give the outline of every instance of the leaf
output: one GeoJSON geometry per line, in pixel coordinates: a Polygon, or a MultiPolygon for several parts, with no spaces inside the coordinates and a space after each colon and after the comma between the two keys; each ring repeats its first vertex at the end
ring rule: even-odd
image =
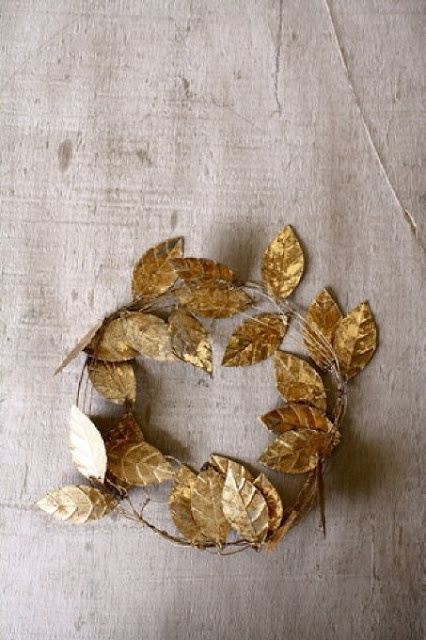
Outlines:
{"type": "Polygon", "coordinates": [[[103,493],[97,489],[89,486],[80,485],[78,486],[67,486],[51,492],[47,494],[35,503],[38,507],[59,520],[76,523],[84,523],[90,520],[97,520],[103,517],[117,506],[117,500],[110,495],[103,493]]]}
{"type": "Polygon", "coordinates": [[[127,314],[124,318],[124,323],[126,338],[131,347],[143,356],[149,358],[159,361],[175,361],[176,358],[172,351],[170,335],[168,325],[163,319],[155,315],[138,312],[134,312],[127,314]]]}
{"type": "Polygon", "coordinates": [[[372,357],[376,349],[377,343],[377,332],[376,325],[369,306],[368,302],[364,302],[359,305],[339,322],[336,329],[333,340],[333,346],[339,361],[341,371],[349,379],[364,369],[372,357]]]}
{"type": "Polygon", "coordinates": [[[201,258],[178,258],[171,261],[174,268],[179,278],[188,283],[201,280],[205,283],[217,281],[223,281],[231,283],[235,282],[237,278],[236,274],[227,266],[209,259],[201,258]]]}
{"type": "Polygon", "coordinates": [[[289,402],[297,402],[309,404],[317,408],[321,411],[326,411],[326,394],[323,383],[318,373],[306,362],[300,358],[284,351],[278,350],[274,356],[274,367],[276,383],[277,388],[282,397],[289,402]]]}
{"type": "Polygon", "coordinates": [[[295,524],[300,515],[301,514],[294,510],[293,509],[280,526],[266,542],[266,547],[267,551],[273,551],[282,539],[295,524]]]}
{"type": "Polygon", "coordinates": [[[283,339],[287,328],[287,317],[272,313],[265,313],[248,320],[241,324],[233,333],[228,343],[222,362],[222,366],[246,366],[255,364],[267,358],[273,354],[279,346],[283,339]]]}
{"type": "Polygon", "coordinates": [[[268,509],[266,501],[261,492],[255,487],[253,483],[246,479],[241,477],[237,480],[230,467],[227,474],[223,489],[222,498],[222,502],[223,512],[226,518],[235,531],[243,538],[249,542],[255,544],[262,544],[266,538],[268,530],[268,509]]]}
{"type": "Polygon", "coordinates": [[[225,479],[230,468],[233,474],[237,481],[238,481],[242,478],[252,481],[253,477],[249,470],[241,464],[229,458],[215,454],[211,454],[203,466],[203,470],[208,469],[212,469],[220,474],[225,479]]]}
{"type": "Polygon", "coordinates": [[[69,442],[72,458],[75,465],[81,474],[87,478],[96,480],[100,482],[104,482],[107,464],[107,459],[105,445],[100,433],[92,421],[74,405],[71,410],[69,442]]]}
{"type": "Polygon", "coordinates": [[[264,254],[262,264],[262,278],[270,294],[283,298],[289,296],[298,284],[302,276],[304,268],[304,257],[302,249],[296,235],[290,226],[285,226],[269,245],[264,254]]]}
{"type": "Polygon", "coordinates": [[[139,443],[144,441],[144,437],[140,426],[132,413],[128,412],[123,417],[118,424],[106,433],[105,438],[107,449],[112,447],[139,443]]]}
{"type": "Polygon", "coordinates": [[[174,283],[177,278],[177,274],[171,262],[172,259],[182,257],[183,253],[183,237],[176,237],[162,242],[148,250],[139,260],[135,266],[133,273],[132,284],[132,293],[134,298],[143,297],[149,299],[154,298],[168,290],[174,283]]]}
{"type": "Polygon", "coordinates": [[[253,482],[254,486],[261,492],[266,501],[268,509],[268,538],[278,529],[281,524],[283,517],[283,505],[279,493],[266,476],[265,474],[261,473],[253,482]]]}
{"type": "Polygon", "coordinates": [[[124,445],[109,448],[108,453],[108,468],[118,480],[123,481],[135,486],[143,486],[160,483],[169,480],[173,478],[174,474],[171,466],[161,452],[153,446],[144,441],[136,444],[122,444],[124,445]]]}
{"type": "Polygon", "coordinates": [[[107,321],[95,336],[85,350],[95,359],[111,362],[126,361],[134,358],[138,355],[138,351],[132,347],[129,343],[126,330],[126,318],[124,316],[107,321]]]}
{"type": "Polygon", "coordinates": [[[285,406],[278,408],[260,416],[260,419],[268,429],[278,434],[291,430],[302,428],[308,428],[317,430],[328,431],[332,428],[332,423],[322,411],[308,405],[294,403],[290,403],[285,406]]]}
{"type": "Polygon", "coordinates": [[[322,289],[313,301],[307,311],[303,329],[303,335],[306,346],[311,357],[319,367],[325,369],[329,368],[334,359],[334,353],[331,345],[333,336],[342,314],[336,302],[326,289],[322,289]]]}
{"type": "Polygon", "coordinates": [[[169,317],[169,327],[173,352],[181,359],[197,367],[201,368],[208,373],[212,373],[213,364],[212,359],[212,349],[210,337],[200,321],[193,316],[189,311],[182,307],[178,307],[169,317]]]}
{"type": "Polygon", "coordinates": [[[241,289],[235,287],[228,283],[202,283],[191,286],[185,284],[174,290],[174,295],[182,305],[186,306],[192,311],[203,316],[213,318],[222,318],[229,317],[244,310],[248,306],[252,303],[251,298],[241,289]]]}
{"type": "Polygon", "coordinates": [[[259,459],[259,462],[277,471],[294,474],[303,473],[311,470],[315,468],[319,457],[323,457],[329,455],[334,445],[333,438],[333,434],[307,429],[287,431],[278,438],[264,451],[259,459]]]}
{"type": "Polygon", "coordinates": [[[55,370],[54,375],[55,376],[63,370],[69,364],[86,348],[98,331],[102,325],[104,321],[102,319],[83,336],[72,350],[65,358],[59,367],[55,370]]]}
{"type": "Polygon", "coordinates": [[[173,485],[169,500],[169,504],[171,516],[176,527],[192,544],[199,546],[203,546],[206,541],[205,537],[201,532],[193,517],[191,510],[191,489],[197,477],[186,465],[182,465],[175,476],[173,485]]]}
{"type": "Polygon", "coordinates": [[[115,363],[111,363],[95,360],[90,360],[88,368],[88,372],[89,378],[96,390],[105,398],[118,405],[130,404],[134,404],[136,399],[136,380],[134,370],[132,364],[127,362],[115,363]]]}
{"type": "Polygon", "coordinates": [[[221,547],[226,540],[230,531],[230,526],[224,515],[222,505],[222,493],[224,485],[224,479],[217,473],[213,469],[200,472],[191,487],[191,509],[194,520],[202,533],[208,540],[221,547]]]}

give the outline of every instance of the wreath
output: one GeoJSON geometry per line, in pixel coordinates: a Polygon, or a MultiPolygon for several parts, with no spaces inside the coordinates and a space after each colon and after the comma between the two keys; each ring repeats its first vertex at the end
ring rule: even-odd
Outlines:
{"type": "Polygon", "coordinates": [[[286,225],[267,247],[262,260],[262,282],[244,282],[227,266],[209,259],[183,256],[183,237],[169,239],[149,249],[134,266],[132,281],[133,300],[96,325],[77,345],[58,368],[57,374],[84,350],[86,357],[79,380],[76,403],[71,409],[69,444],[74,465],[90,484],[62,487],[45,495],[37,503],[38,507],[62,521],[76,523],[98,520],[113,511],[150,529],[173,543],[225,554],[249,548],[271,550],[317,500],[325,533],[323,468],[340,440],[340,428],[346,410],[348,381],[361,371],[371,359],[378,343],[376,327],[368,302],[363,302],[345,316],[326,288],[319,292],[305,313],[289,299],[304,272],[304,254],[294,230],[286,225]],[[212,341],[200,318],[226,318],[258,308],[258,304],[269,305],[269,310],[248,317],[231,334],[221,365],[229,367],[252,366],[272,356],[276,387],[285,403],[261,416],[260,421],[276,436],[259,458],[259,462],[273,470],[289,474],[308,474],[294,503],[287,506],[264,472],[255,476],[241,463],[221,455],[211,454],[198,473],[148,443],[133,412],[137,387],[134,360],[139,357],[165,362],[179,360],[212,375],[212,341]],[[83,410],[82,383],[85,373],[96,391],[107,400],[124,408],[122,418],[110,430],[100,430],[83,410]],[[147,517],[146,508],[153,499],[146,494],[142,504],[136,507],[133,496],[135,488],[169,482],[169,512],[176,532],[162,529],[147,517]],[[302,340],[308,359],[282,349],[281,345],[291,327],[302,340]]]}

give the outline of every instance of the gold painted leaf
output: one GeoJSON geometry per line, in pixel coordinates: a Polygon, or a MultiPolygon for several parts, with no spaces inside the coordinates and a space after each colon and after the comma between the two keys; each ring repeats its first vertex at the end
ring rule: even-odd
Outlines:
{"type": "Polygon", "coordinates": [[[132,312],[125,315],[123,319],[126,337],[129,345],[144,357],[150,358],[159,361],[173,361],[177,359],[172,351],[169,329],[167,323],[161,318],[152,314],[147,314],[139,312],[132,312]]]}
{"type": "Polygon", "coordinates": [[[111,362],[116,362],[129,360],[134,358],[138,355],[138,351],[132,347],[129,343],[126,330],[126,319],[124,316],[107,321],[94,337],[86,348],[86,352],[94,358],[100,360],[111,362]]]}
{"type": "Polygon", "coordinates": [[[289,402],[296,402],[305,403],[315,407],[322,411],[326,411],[326,392],[321,378],[317,372],[306,362],[300,358],[284,351],[276,350],[274,357],[274,367],[276,383],[277,388],[282,397],[289,402]]]}
{"type": "Polygon", "coordinates": [[[197,546],[204,546],[206,539],[200,530],[193,517],[191,509],[191,489],[197,477],[186,465],[182,465],[175,476],[173,485],[169,500],[170,513],[173,521],[177,529],[193,544],[197,546]]]}
{"type": "Polygon", "coordinates": [[[80,339],[76,345],[72,350],[65,358],[59,367],[54,371],[54,376],[61,372],[70,363],[87,347],[98,331],[103,324],[104,320],[101,320],[93,327],[80,339]]]}
{"type": "Polygon", "coordinates": [[[342,315],[337,303],[326,289],[322,289],[313,301],[307,311],[303,331],[303,335],[306,347],[311,357],[319,367],[325,369],[329,368],[334,359],[332,347],[332,338],[342,315]]]}
{"type": "Polygon", "coordinates": [[[136,378],[132,364],[127,362],[116,363],[112,363],[95,360],[90,360],[88,367],[88,375],[90,380],[97,391],[105,398],[118,405],[123,405],[127,403],[133,405],[136,399],[136,378]]]}
{"type": "Polygon", "coordinates": [[[260,419],[268,429],[278,434],[291,430],[303,428],[307,428],[324,431],[329,431],[332,427],[332,423],[323,412],[311,406],[297,403],[291,403],[271,411],[261,416],[260,419]]]}
{"type": "Polygon", "coordinates": [[[105,477],[107,462],[107,456],[104,442],[100,433],[92,421],[74,405],[72,406],[69,426],[70,430],[69,437],[69,444],[73,461],[80,473],[88,479],[94,479],[103,482],[105,477]]]}
{"type": "Polygon", "coordinates": [[[103,517],[117,506],[117,500],[110,495],[103,493],[97,489],[89,486],[80,485],[78,486],[66,486],[47,494],[35,503],[38,507],[59,520],[76,523],[84,523],[90,520],[97,520],[103,517]]]}
{"type": "Polygon", "coordinates": [[[209,259],[189,257],[190,258],[179,258],[172,260],[172,264],[179,278],[188,283],[201,280],[205,283],[217,281],[225,281],[231,283],[235,282],[237,278],[236,274],[227,266],[209,259]]]}
{"type": "Polygon", "coordinates": [[[335,331],[333,341],[333,346],[339,361],[341,371],[349,379],[364,369],[372,357],[376,349],[377,343],[377,331],[375,322],[369,306],[368,302],[363,302],[346,316],[340,320],[335,331]]]}
{"type": "Polygon", "coordinates": [[[302,249],[296,235],[290,226],[285,226],[269,245],[264,254],[262,264],[262,278],[270,294],[283,298],[289,296],[299,283],[303,273],[304,267],[304,257],[302,249]]]}
{"type": "Polygon", "coordinates": [[[108,451],[108,470],[119,480],[135,486],[143,486],[160,483],[169,480],[173,478],[174,474],[171,466],[161,452],[153,446],[144,441],[134,444],[124,444],[120,446],[111,447],[108,451]]]}
{"type": "Polygon", "coordinates": [[[143,297],[149,299],[154,298],[168,290],[174,283],[177,278],[177,274],[170,260],[177,258],[181,258],[183,254],[183,237],[176,237],[162,242],[148,250],[139,260],[135,266],[133,273],[132,284],[132,293],[134,298],[143,297]]]}
{"type": "Polygon", "coordinates": [[[242,478],[252,481],[253,477],[249,470],[241,464],[229,458],[215,454],[211,454],[203,466],[203,470],[208,469],[212,469],[220,474],[225,479],[230,468],[233,474],[237,481],[238,481],[242,478]]]}
{"type": "Polygon", "coordinates": [[[291,430],[284,433],[278,438],[264,451],[259,459],[259,462],[277,471],[293,474],[303,473],[311,470],[315,468],[319,458],[329,454],[334,445],[332,434],[308,429],[301,429],[299,430],[291,430]]]}
{"type": "Polygon", "coordinates": [[[144,437],[140,426],[133,414],[128,411],[122,418],[118,424],[106,433],[105,438],[107,449],[112,447],[139,443],[144,441],[144,437]]]}
{"type": "Polygon", "coordinates": [[[199,320],[192,315],[188,310],[182,307],[179,307],[172,312],[169,318],[169,325],[172,348],[177,357],[197,367],[201,368],[208,373],[212,373],[213,362],[212,361],[212,347],[210,338],[206,330],[199,320]]]}
{"type": "Polygon", "coordinates": [[[287,330],[287,317],[272,313],[265,313],[258,316],[251,318],[240,325],[233,333],[228,343],[222,362],[222,366],[246,366],[255,364],[269,357],[274,353],[281,343],[287,330]]]}
{"type": "Polygon", "coordinates": [[[268,531],[268,507],[265,499],[261,492],[255,487],[253,483],[246,479],[241,477],[237,480],[230,467],[228,471],[223,488],[222,501],[223,512],[226,518],[234,530],[243,538],[249,542],[255,544],[262,544],[266,538],[268,531]]]}
{"type": "Polygon", "coordinates": [[[208,283],[200,283],[192,286],[184,284],[174,290],[174,294],[181,304],[188,307],[192,311],[205,317],[216,318],[222,318],[229,317],[244,310],[248,306],[252,303],[251,299],[243,290],[225,282],[217,283],[208,283]]]}
{"type": "Polygon", "coordinates": [[[278,492],[264,473],[260,473],[253,482],[254,486],[261,492],[266,501],[268,509],[268,539],[280,527],[283,517],[283,506],[281,498],[278,492]]]}
{"type": "Polygon", "coordinates": [[[219,474],[212,469],[200,472],[191,487],[191,509],[194,520],[202,533],[207,539],[220,547],[225,543],[230,531],[230,526],[224,515],[222,505],[222,495],[224,484],[224,480],[220,474],[219,474]]]}

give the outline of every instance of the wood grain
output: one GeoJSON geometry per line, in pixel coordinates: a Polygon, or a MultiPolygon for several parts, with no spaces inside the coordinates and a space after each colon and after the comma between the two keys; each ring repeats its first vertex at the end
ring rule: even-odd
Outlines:
{"type": "MultiPolygon", "coordinates": [[[[3,572],[0,616],[8,640],[104,639],[145,640],[310,639],[416,640],[422,636],[420,597],[421,537],[421,438],[425,408],[421,373],[424,368],[424,209],[426,188],[424,166],[424,4],[416,1],[287,0],[208,1],[128,0],[124,2],[3,0],[0,18],[0,49],[1,341],[0,380],[2,504],[0,539],[3,572]],[[328,534],[324,540],[314,513],[303,520],[272,555],[249,553],[223,558],[170,546],[136,524],[113,517],[75,528],[51,521],[32,505],[41,495],[60,486],[80,482],[67,451],[67,421],[77,384],[81,356],[56,378],[51,376],[65,354],[92,325],[130,297],[131,267],[146,249],[169,236],[185,235],[187,255],[202,255],[227,264],[243,277],[259,278],[262,251],[285,223],[294,226],[307,254],[307,271],[294,297],[305,307],[322,287],[328,286],[346,311],[368,298],[378,323],[380,347],[368,368],[353,381],[343,439],[326,474],[328,534]]],[[[224,347],[236,324],[232,319],[214,323],[215,378],[179,363],[149,363],[140,374],[143,393],[138,410],[140,418],[151,417],[143,435],[155,446],[198,467],[212,450],[251,463],[268,444],[268,434],[256,418],[278,404],[269,362],[240,370],[219,367],[224,347]]],[[[107,406],[94,398],[94,412],[105,416],[107,406]]],[[[162,524],[162,506],[154,506],[151,513],[162,524]]],[[[290,494],[297,485],[279,482],[290,494]]]]}

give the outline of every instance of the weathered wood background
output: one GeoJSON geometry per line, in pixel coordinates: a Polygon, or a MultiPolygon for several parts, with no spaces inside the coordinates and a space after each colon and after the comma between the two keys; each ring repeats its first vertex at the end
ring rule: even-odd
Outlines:
{"type": "MultiPolygon", "coordinates": [[[[1,486],[2,623],[4,639],[240,640],[416,639],[421,637],[420,579],[422,411],[424,407],[424,212],[426,184],[422,156],[425,146],[425,4],[423,0],[77,0],[2,0],[0,7],[1,87],[0,171],[1,181],[1,486]],[[134,524],[114,517],[81,527],[60,525],[32,506],[45,491],[79,480],[66,447],[68,413],[74,398],[81,360],[54,379],[51,374],[64,354],[95,321],[129,298],[129,275],[135,259],[149,246],[172,235],[184,234],[188,253],[224,260],[246,277],[257,277],[261,254],[269,240],[286,223],[292,224],[303,241],[309,266],[295,297],[304,306],[323,285],[331,287],[345,310],[368,297],[380,328],[380,349],[369,367],[353,382],[342,444],[327,474],[328,536],[323,540],[315,513],[305,518],[273,555],[246,553],[224,558],[174,547],[134,524]]],[[[220,353],[234,322],[214,322],[217,372],[213,380],[178,365],[146,367],[142,376],[140,416],[151,416],[147,436],[166,451],[199,466],[211,450],[253,462],[269,439],[256,417],[278,403],[268,362],[248,370],[220,370],[220,353]]],[[[152,512],[161,520],[161,505],[152,512]]]]}

